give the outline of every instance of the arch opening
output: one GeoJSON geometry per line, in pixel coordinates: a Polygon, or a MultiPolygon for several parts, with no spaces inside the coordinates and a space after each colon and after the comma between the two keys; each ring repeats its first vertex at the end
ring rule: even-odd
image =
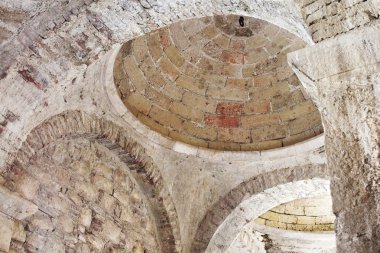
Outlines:
{"type": "Polygon", "coordinates": [[[4,185],[10,196],[19,195],[32,206],[38,207],[27,217],[13,217],[12,221],[19,227],[20,238],[11,239],[11,247],[18,249],[40,250],[44,252],[76,250],[89,251],[120,250],[124,251],[141,250],[151,252],[179,252],[181,247],[176,212],[159,172],[140,146],[125,135],[121,128],[106,120],[77,111],[70,111],[52,117],[41,124],[32,131],[17,154],[14,162],[2,176],[5,181],[4,185]]]}

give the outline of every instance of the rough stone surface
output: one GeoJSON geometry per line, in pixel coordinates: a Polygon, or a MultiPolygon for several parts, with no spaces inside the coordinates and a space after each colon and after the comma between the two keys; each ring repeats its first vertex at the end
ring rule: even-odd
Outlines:
{"type": "Polygon", "coordinates": [[[154,185],[160,184],[160,176],[150,167],[148,158],[137,161],[127,150],[128,140],[121,135],[117,135],[118,145],[112,137],[117,131],[117,127],[106,121],[99,122],[95,118],[75,112],[51,118],[45,125],[56,126],[47,131],[42,127],[35,129],[19,152],[14,163],[3,176],[8,179],[4,185],[11,191],[17,191],[21,196],[30,198],[38,206],[39,211],[22,222],[30,228],[26,237],[26,242],[22,247],[29,249],[43,248],[45,252],[50,252],[56,246],[63,250],[76,249],[84,244],[91,250],[99,251],[115,249],[131,250],[137,242],[142,243],[145,250],[149,252],[154,252],[158,249],[163,252],[175,252],[175,242],[171,225],[171,219],[176,217],[168,218],[162,203],[162,197],[168,205],[171,201],[164,196],[162,187],[154,189],[154,185]],[[17,186],[20,178],[24,181],[37,181],[39,186],[32,196],[17,186]],[[149,171],[153,177],[152,182],[148,175],[143,175],[149,171]],[[68,239],[64,241],[59,240],[62,236],[68,239]]]}
{"type": "Polygon", "coordinates": [[[343,34],[360,27],[369,26],[379,24],[380,12],[380,2],[377,0],[363,0],[343,1],[321,0],[295,0],[300,7],[305,21],[308,25],[314,41],[318,42],[338,35],[343,34]]]}
{"type": "Polygon", "coordinates": [[[314,90],[314,94],[318,95],[317,99],[326,131],[326,150],[328,157],[328,165],[333,176],[331,185],[333,201],[333,211],[336,216],[337,246],[338,252],[352,251],[357,252],[375,252],[380,250],[379,239],[380,234],[379,219],[379,164],[379,129],[380,123],[379,100],[379,56],[376,49],[380,47],[379,40],[379,26],[372,28],[368,28],[338,37],[315,46],[307,52],[301,50],[290,57],[290,61],[298,75],[306,77],[314,90]],[[340,64],[331,68],[328,63],[332,61],[340,64]],[[312,63],[318,63],[318,68],[312,70],[312,63]],[[365,55],[372,55],[369,62],[363,56],[365,55]],[[332,55],[327,49],[338,49],[332,55]],[[318,59],[314,58],[311,54],[318,54],[318,59]]]}
{"type": "Polygon", "coordinates": [[[7,189],[0,185],[0,212],[1,212],[9,216],[19,220],[25,219],[27,217],[34,214],[38,209],[36,205],[29,201],[13,193],[7,189]]]}
{"type": "Polygon", "coordinates": [[[14,222],[6,217],[5,215],[1,214],[0,215],[0,250],[8,253],[11,241],[14,222]]]}

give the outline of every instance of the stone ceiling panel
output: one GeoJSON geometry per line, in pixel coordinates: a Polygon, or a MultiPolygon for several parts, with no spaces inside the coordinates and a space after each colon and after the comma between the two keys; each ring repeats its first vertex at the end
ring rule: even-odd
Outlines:
{"type": "Polygon", "coordinates": [[[303,48],[305,44],[301,39],[284,30],[265,21],[253,18],[229,15],[192,19],[176,23],[125,43],[119,53],[114,65],[114,79],[121,98],[126,107],[142,122],[154,130],[173,139],[197,146],[222,150],[264,150],[290,145],[317,135],[322,131],[320,116],[312,101],[305,97],[299,81],[286,62],[287,53],[303,48]]]}

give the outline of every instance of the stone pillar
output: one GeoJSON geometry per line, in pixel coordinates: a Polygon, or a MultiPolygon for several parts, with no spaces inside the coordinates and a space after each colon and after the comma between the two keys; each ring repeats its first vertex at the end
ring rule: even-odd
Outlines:
{"type": "Polygon", "coordinates": [[[380,116],[380,27],[372,27],[354,31],[322,42],[315,45],[292,53],[288,55],[288,60],[293,69],[304,84],[306,90],[316,103],[321,113],[325,132],[325,144],[328,166],[331,173],[331,189],[333,200],[333,209],[336,216],[337,252],[380,252],[380,116]]]}

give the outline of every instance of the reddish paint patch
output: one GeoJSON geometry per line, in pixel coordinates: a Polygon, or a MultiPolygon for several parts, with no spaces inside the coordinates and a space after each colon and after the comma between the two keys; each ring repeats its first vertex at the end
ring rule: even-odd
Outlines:
{"type": "Polygon", "coordinates": [[[232,52],[228,51],[223,51],[220,57],[220,60],[227,63],[239,64],[243,64],[244,60],[244,55],[241,53],[232,52]]]}
{"type": "Polygon", "coordinates": [[[239,127],[239,117],[231,116],[224,116],[210,115],[206,115],[204,119],[206,124],[209,125],[219,127],[234,128],[239,127]]]}
{"type": "Polygon", "coordinates": [[[159,32],[159,35],[161,43],[164,48],[169,47],[171,44],[168,32],[169,31],[165,29],[161,29],[157,32],[159,32]]]}
{"type": "Polygon", "coordinates": [[[242,106],[242,104],[241,103],[233,102],[221,102],[217,104],[216,112],[217,114],[221,114],[228,115],[228,114],[237,115],[241,114],[242,106]]]}
{"type": "Polygon", "coordinates": [[[30,82],[36,87],[42,91],[44,86],[38,82],[32,77],[31,73],[27,70],[19,70],[18,72],[22,77],[25,81],[30,82]]]}

